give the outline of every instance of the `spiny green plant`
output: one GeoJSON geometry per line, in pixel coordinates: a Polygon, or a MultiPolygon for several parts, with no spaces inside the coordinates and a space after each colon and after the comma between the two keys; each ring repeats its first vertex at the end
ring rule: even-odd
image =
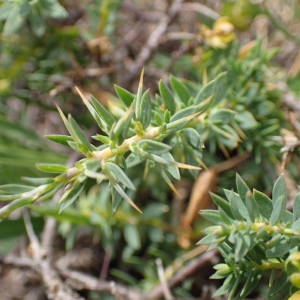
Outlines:
{"type": "MultiPolygon", "coordinates": [[[[273,146],[279,148],[273,136],[279,133],[281,119],[265,125],[266,131],[261,131],[260,121],[251,109],[256,106],[244,105],[242,101],[236,101],[228,95],[234,95],[235,89],[231,89],[233,78],[222,72],[215,75],[210,81],[202,80],[202,84],[170,76],[168,83],[159,82],[157,95],[152,96],[148,90],[143,91],[143,76],[142,74],[136,95],[116,85],[115,90],[119,99],[107,107],[93,97],[77,90],[98,128],[98,132],[91,137],[87,137],[79,125],[71,115],[66,116],[58,106],[58,110],[69,135],[47,135],[48,139],[66,146],[78,152],[79,158],[71,167],[58,164],[37,164],[38,169],[51,174],[43,178],[26,178],[28,185],[11,184],[0,186],[0,200],[10,202],[0,209],[0,218],[5,218],[17,208],[27,206],[36,213],[55,217],[58,221],[65,221],[73,224],[100,227],[105,248],[116,248],[122,234],[129,247],[123,251],[122,258],[134,260],[134,269],[148,279],[157,278],[150,263],[142,271],[136,262],[141,260],[130,255],[135,251],[141,249],[142,242],[140,229],[137,225],[147,227],[146,238],[151,240],[151,245],[147,251],[160,257],[174,245],[176,238],[172,235],[168,243],[161,238],[167,232],[175,232],[165,221],[152,220],[162,218],[169,207],[168,199],[164,196],[167,186],[176,191],[173,182],[179,180],[181,176],[194,178],[200,166],[204,166],[208,156],[214,157],[219,149],[231,154],[256,151],[252,136],[272,142],[273,147],[269,147],[270,153],[274,152],[273,146]],[[138,194],[145,185],[151,189],[152,196],[146,204],[138,194]],[[113,233],[110,225],[118,227],[113,233]],[[111,211],[116,212],[115,219],[111,215],[111,211]],[[241,118],[242,111],[247,117],[241,118]],[[135,210],[130,209],[128,202],[135,210]],[[243,147],[248,142],[249,147],[243,147]],[[143,215],[136,213],[143,211],[143,215]],[[112,206],[108,205],[111,199],[112,206]],[[180,169],[186,170],[180,173],[180,169]]],[[[268,103],[273,103],[268,111],[269,116],[277,116],[278,98],[267,97],[268,103]]],[[[244,83],[248,87],[258,80],[251,72],[246,77],[244,83]]],[[[266,90],[262,89],[255,89],[255,95],[260,95],[260,99],[265,100],[258,92],[266,90]]],[[[120,269],[113,274],[124,279],[120,269]]],[[[259,77],[262,88],[266,83],[259,77]]],[[[256,97],[251,97],[251,101],[255,101],[256,97]]]]}
{"type": "Polygon", "coordinates": [[[42,201],[50,198],[60,190],[64,190],[59,202],[62,210],[74,202],[88,183],[88,179],[92,178],[99,184],[107,180],[111,188],[111,193],[115,207],[119,206],[121,199],[124,199],[137,210],[141,212],[130,196],[137,189],[132,180],[127,176],[127,170],[140,164],[144,165],[145,172],[155,168],[167,183],[173,189],[172,179],[180,180],[179,168],[191,170],[199,170],[198,166],[185,163],[186,161],[201,162],[200,136],[195,129],[203,120],[208,113],[211,106],[219,101],[215,91],[223,86],[221,82],[225,75],[221,73],[216,79],[197,90],[187,82],[171,77],[170,82],[173,89],[173,95],[163,82],[159,83],[160,93],[153,102],[150,98],[149,91],[143,92],[143,77],[142,75],[136,96],[116,85],[116,91],[123,103],[119,108],[119,115],[118,119],[110,112],[95,98],[86,96],[77,89],[90,113],[101,130],[101,134],[94,135],[93,139],[101,143],[97,146],[89,141],[78,124],[72,116],[66,117],[58,106],[58,110],[65,125],[70,135],[49,135],[48,139],[70,147],[84,156],[70,168],[57,164],[37,164],[38,169],[50,173],[57,173],[57,177],[49,177],[41,179],[28,179],[33,186],[14,186],[14,194],[11,194],[12,189],[11,185],[1,187],[2,192],[1,201],[13,201],[0,209],[0,216],[5,217],[17,208],[27,205],[38,200],[42,201]],[[181,162],[177,162],[172,154],[177,148],[181,148],[184,139],[185,151],[180,151],[181,162]]]}
{"type": "Polygon", "coordinates": [[[294,201],[293,212],[287,211],[287,191],[283,176],[279,177],[275,183],[272,192],[272,200],[265,194],[255,189],[252,191],[238,174],[236,178],[237,193],[231,190],[225,190],[226,199],[212,193],[212,199],[219,209],[215,210],[203,210],[202,215],[214,224],[205,228],[205,236],[199,243],[206,244],[213,248],[217,248],[225,261],[215,266],[216,272],[211,278],[216,279],[225,279],[223,284],[216,292],[214,296],[229,295],[228,299],[245,298],[264,280],[268,282],[268,298],[273,299],[289,295],[298,290],[300,286],[299,276],[300,272],[300,256],[299,252],[300,232],[300,194],[297,195],[294,201]]]}

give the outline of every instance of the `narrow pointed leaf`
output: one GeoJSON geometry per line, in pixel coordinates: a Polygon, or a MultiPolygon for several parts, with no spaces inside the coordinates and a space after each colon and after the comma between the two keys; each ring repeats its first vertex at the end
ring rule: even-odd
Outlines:
{"type": "Polygon", "coordinates": [[[273,206],[272,212],[270,217],[270,221],[271,225],[275,225],[281,219],[283,214],[285,211],[286,204],[285,197],[282,195],[276,199],[276,205],[273,206]]]}
{"type": "Polygon", "coordinates": [[[40,163],[36,164],[37,169],[38,169],[44,172],[53,173],[63,173],[68,171],[68,168],[63,165],[57,164],[45,164],[40,163]]]}
{"type": "Polygon", "coordinates": [[[183,103],[187,103],[191,95],[190,94],[188,89],[182,81],[178,79],[173,76],[171,76],[170,79],[170,83],[172,88],[176,93],[178,97],[181,101],[183,103]]]}
{"type": "Polygon", "coordinates": [[[178,167],[176,165],[175,159],[173,157],[171,153],[164,153],[160,155],[162,158],[169,162],[167,165],[166,171],[176,180],[180,180],[180,173],[178,167]]]}
{"type": "Polygon", "coordinates": [[[73,138],[71,136],[65,135],[48,135],[44,136],[49,140],[66,146],[69,146],[68,142],[71,141],[73,141],[73,138]]]}
{"type": "Polygon", "coordinates": [[[162,154],[170,151],[172,147],[164,143],[153,140],[148,139],[144,139],[137,143],[138,147],[141,147],[141,149],[147,152],[155,154],[162,154]]]}
{"type": "Polygon", "coordinates": [[[106,170],[108,170],[110,176],[112,176],[115,181],[121,183],[126,187],[130,189],[135,190],[135,187],[132,182],[122,169],[117,165],[111,162],[107,162],[105,165],[106,170]]]}
{"type": "Polygon", "coordinates": [[[297,195],[294,201],[293,211],[294,221],[298,220],[299,218],[300,220],[300,194],[297,194],[297,195]]]}
{"type": "Polygon", "coordinates": [[[272,205],[272,201],[268,196],[261,192],[254,189],[253,194],[254,199],[257,205],[258,213],[262,216],[268,219],[270,218],[272,211],[273,206],[272,205]]]}
{"type": "Polygon", "coordinates": [[[250,193],[250,190],[246,183],[245,182],[240,176],[239,174],[236,174],[236,184],[238,192],[242,200],[245,202],[246,196],[249,191],[250,193]]]}
{"type": "Polygon", "coordinates": [[[162,82],[164,81],[160,81],[159,84],[159,88],[160,94],[163,100],[166,107],[170,112],[172,114],[174,114],[176,110],[176,105],[175,100],[167,86],[162,82]]]}
{"type": "Polygon", "coordinates": [[[114,125],[111,130],[110,135],[113,140],[117,140],[118,143],[121,143],[127,136],[128,130],[134,113],[133,106],[131,106],[125,113],[114,125]]]}
{"type": "Polygon", "coordinates": [[[90,102],[93,107],[98,114],[101,119],[105,124],[107,128],[111,128],[115,121],[115,119],[111,113],[106,109],[100,101],[95,98],[96,97],[91,96],[90,102]]]}
{"type": "Polygon", "coordinates": [[[92,151],[93,149],[92,145],[89,142],[87,138],[80,127],[74,119],[70,116],[69,117],[69,123],[71,131],[71,134],[74,138],[76,142],[84,146],[88,151],[92,151]]]}
{"type": "Polygon", "coordinates": [[[60,200],[60,202],[59,213],[66,209],[66,208],[70,206],[76,201],[83,190],[84,186],[85,185],[80,184],[73,187],[69,190],[65,192],[65,193],[60,200]]]}
{"type": "Polygon", "coordinates": [[[116,190],[130,205],[136,210],[140,213],[142,213],[142,212],[138,206],[134,203],[121,187],[121,186],[117,184],[118,185],[113,185],[113,186],[116,190]]]}
{"type": "Polygon", "coordinates": [[[7,194],[18,194],[30,191],[31,190],[35,187],[26,185],[18,184],[6,184],[4,185],[0,185],[0,193],[7,194]]]}
{"type": "Polygon", "coordinates": [[[95,109],[90,102],[90,101],[82,91],[77,87],[75,87],[75,89],[81,98],[83,102],[88,109],[92,117],[93,117],[97,124],[100,129],[107,133],[108,133],[108,129],[109,129],[104,119],[99,114],[95,109]]]}
{"type": "Polygon", "coordinates": [[[188,107],[187,107],[177,112],[172,116],[170,121],[172,122],[182,119],[186,118],[185,117],[193,115],[197,110],[197,107],[195,106],[190,106],[188,107]]]}
{"type": "Polygon", "coordinates": [[[133,101],[135,96],[131,93],[125,89],[117,85],[114,85],[115,92],[116,92],[119,98],[120,99],[122,100],[124,104],[128,107],[132,104],[133,101]]]}
{"type": "Polygon", "coordinates": [[[283,176],[280,176],[276,181],[273,188],[272,193],[272,201],[273,207],[277,207],[278,205],[282,206],[283,204],[284,208],[285,208],[287,197],[287,193],[285,181],[283,176]]]}
{"type": "Polygon", "coordinates": [[[141,120],[142,113],[142,109],[143,91],[143,83],[144,71],[141,72],[139,83],[137,93],[135,100],[135,116],[137,120],[141,120]]]}
{"type": "MultiPolygon", "coordinates": [[[[211,96],[214,96],[214,98],[217,102],[219,99],[219,91],[224,89],[225,88],[222,83],[226,73],[221,73],[214,79],[207,84],[202,87],[198,93],[195,98],[195,103],[199,103],[211,96]]],[[[224,91],[221,92],[224,93],[224,91]]]]}
{"type": "Polygon", "coordinates": [[[3,207],[0,208],[0,220],[7,217],[14,211],[19,208],[23,207],[31,203],[34,200],[31,198],[21,198],[13,201],[3,207]]]}
{"type": "Polygon", "coordinates": [[[234,217],[238,219],[250,220],[250,217],[247,208],[244,203],[241,199],[240,196],[232,191],[228,190],[224,190],[226,196],[230,203],[231,211],[234,217]]]}
{"type": "Polygon", "coordinates": [[[212,193],[210,193],[211,196],[214,203],[219,207],[231,218],[233,217],[230,206],[229,202],[224,199],[216,194],[212,193]]]}

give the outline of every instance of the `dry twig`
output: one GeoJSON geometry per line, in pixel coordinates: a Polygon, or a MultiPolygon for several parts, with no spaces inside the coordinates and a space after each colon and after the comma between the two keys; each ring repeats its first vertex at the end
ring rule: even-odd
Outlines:
{"type": "Polygon", "coordinates": [[[31,244],[33,260],[35,265],[35,270],[39,272],[41,276],[47,290],[47,295],[49,299],[62,300],[70,300],[83,299],[76,293],[66,284],[60,279],[59,275],[50,262],[34,231],[32,225],[28,211],[24,210],[24,222],[27,233],[31,244]]]}
{"type": "Polygon", "coordinates": [[[126,81],[129,82],[137,76],[143,67],[146,63],[151,57],[159,45],[162,37],[167,30],[169,25],[179,12],[180,11],[183,0],[174,0],[167,12],[165,16],[162,17],[160,22],[153,32],[150,35],[148,39],[138,55],[136,60],[129,65],[128,68],[129,72],[126,81]]]}
{"type": "Polygon", "coordinates": [[[156,261],[158,274],[160,282],[161,282],[162,289],[164,296],[166,300],[172,300],[174,299],[169,288],[166,278],[161,259],[157,259],[156,261]]]}

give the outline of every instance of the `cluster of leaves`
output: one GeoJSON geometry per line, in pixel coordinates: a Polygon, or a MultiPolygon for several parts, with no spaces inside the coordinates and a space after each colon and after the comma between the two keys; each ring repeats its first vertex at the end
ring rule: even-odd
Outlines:
{"type": "Polygon", "coordinates": [[[64,7],[60,4],[58,0],[33,0],[29,1],[25,0],[16,1],[12,0],[7,0],[0,4],[0,21],[4,22],[3,29],[3,34],[7,36],[15,32],[28,20],[33,31],[36,35],[40,36],[44,34],[46,29],[46,18],[62,18],[67,16],[67,13],[64,7]]]}
{"type": "Polygon", "coordinates": [[[208,112],[213,103],[217,103],[218,99],[213,99],[215,89],[222,88],[223,73],[213,81],[196,90],[195,85],[186,83],[173,77],[170,78],[172,93],[164,83],[160,82],[160,94],[153,102],[150,98],[149,91],[142,92],[142,76],[136,96],[116,85],[116,91],[122,102],[118,108],[119,117],[118,119],[93,97],[87,97],[78,90],[84,102],[100,129],[102,134],[97,134],[92,138],[101,143],[99,147],[89,141],[76,121],[69,114],[68,119],[58,107],[62,119],[70,135],[49,135],[49,139],[70,147],[85,157],[79,161],[71,168],[56,164],[39,164],[38,168],[43,171],[60,174],[53,178],[33,179],[29,181],[39,186],[26,188],[22,185],[20,192],[15,186],[15,194],[10,195],[11,189],[4,186],[0,189],[4,193],[0,200],[13,201],[1,209],[1,217],[6,216],[19,207],[37,200],[43,200],[51,198],[57,191],[67,186],[60,200],[62,209],[74,202],[83,190],[88,178],[95,179],[99,185],[104,181],[108,181],[111,188],[111,194],[114,199],[114,206],[118,207],[122,198],[128,201],[135,209],[140,210],[125,191],[135,192],[136,188],[133,182],[127,175],[127,170],[143,163],[145,172],[154,169],[159,172],[168,185],[172,188],[172,179],[180,180],[179,168],[185,168],[191,170],[196,170],[200,168],[183,162],[188,161],[201,161],[200,144],[200,135],[195,129],[208,112]],[[187,151],[180,151],[182,163],[176,162],[171,152],[176,152],[177,147],[181,149],[184,144],[187,151]],[[185,139],[185,143],[181,142],[185,139]]]}
{"type": "MultiPolygon", "coordinates": [[[[228,74],[221,73],[208,83],[201,85],[171,76],[168,84],[160,81],[158,85],[159,92],[153,99],[148,90],[143,92],[143,74],[136,95],[116,85],[115,90],[119,100],[110,104],[109,108],[104,106],[95,98],[76,89],[100,130],[92,138],[92,143],[71,115],[66,117],[59,107],[58,109],[69,135],[50,135],[46,138],[71,148],[83,156],[72,167],[56,164],[39,164],[38,168],[42,171],[58,174],[54,177],[38,178],[26,178],[30,185],[4,185],[0,187],[1,193],[0,199],[9,203],[0,209],[2,219],[19,207],[28,206],[38,214],[52,216],[62,222],[61,230],[68,233],[67,243],[71,244],[76,232],[69,224],[92,226],[101,230],[101,237],[106,253],[118,247],[122,236],[127,244],[122,253],[123,263],[134,266],[135,272],[142,273],[147,287],[156,280],[155,266],[151,264],[141,269],[142,264],[141,257],[133,254],[147,244],[147,256],[165,258],[165,263],[170,263],[170,258],[164,255],[176,244],[175,228],[164,221],[170,211],[168,199],[163,197],[164,189],[161,179],[166,182],[165,186],[175,190],[172,181],[180,179],[179,168],[187,169],[185,176],[194,176],[198,166],[203,164],[207,151],[203,146],[209,147],[211,141],[217,138],[219,145],[226,139],[223,150],[227,147],[231,150],[242,142],[244,137],[239,135],[246,121],[238,118],[239,114],[232,106],[229,110],[225,90],[228,83],[228,74]],[[150,198],[155,198],[155,202],[144,203],[138,199],[141,188],[145,184],[154,191],[150,198]],[[142,204],[143,215],[135,214],[126,203],[127,202],[139,212],[138,201],[142,204]],[[60,195],[57,205],[52,199],[57,199],[56,194],[60,195]],[[117,213],[111,218],[111,210],[117,213]],[[231,139],[235,144],[228,144],[231,139]],[[144,241],[151,241],[150,245],[144,241]]],[[[123,272],[120,265],[117,270],[112,270],[111,274],[131,284],[137,283],[135,278],[123,272]]],[[[249,111],[250,119],[255,120],[249,111]]]]}
{"type": "Polygon", "coordinates": [[[281,136],[281,129],[287,126],[280,102],[281,95],[276,88],[276,71],[270,67],[270,62],[276,51],[265,50],[260,42],[247,44],[243,49],[236,41],[224,49],[215,49],[209,46],[205,46],[199,49],[201,60],[196,64],[192,64],[192,56],[184,56],[173,65],[172,71],[177,73],[179,70],[198,81],[202,82],[206,78],[211,80],[221,72],[225,72],[227,83],[221,93],[222,99],[214,108],[216,114],[213,119],[203,123],[201,129],[203,141],[206,145],[207,151],[204,160],[208,166],[219,162],[221,152],[228,158],[235,150],[239,153],[246,151],[253,153],[251,160],[247,165],[247,170],[241,174],[251,180],[251,184],[261,188],[270,187],[275,179],[271,176],[276,173],[271,171],[280,158],[280,144],[275,137],[281,136]],[[261,167],[271,175],[267,177],[262,176],[261,167]]]}
{"type": "Polygon", "coordinates": [[[202,215],[214,224],[205,229],[206,236],[199,243],[208,244],[212,248],[216,247],[224,258],[224,262],[215,266],[216,272],[211,278],[218,279],[225,279],[223,284],[214,295],[229,295],[229,299],[234,299],[235,297],[244,298],[254,290],[262,280],[268,279],[268,298],[275,299],[284,296],[290,295],[299,288],[298,276],[299,270],[299,258],[297,254],[299,250],[300,228],[300,194],[295,199],[293,213],[287,210],[287,192],[283,176],[279,177],[274,185],[272,193],[272,201],[266,194],[254,189],[253,193],[239,175],[236,176],[237,193],[231,190],[225,190],[226,199],[212,193],[213,200],[219,210],[204,210],[202,215]]]}
{"type": "MultiPolygon", "coordinates": [[[[246,132],[247,138],[243,146],[246,150],[255,152],[255,161],[260,164],[266,150],[271,148],[273,152],[268,152],[272,162],[278,154],[278,146],[274,141],[270,140],[269,136],[276,136],[280,135],[280,129],[285,121],[281,111],[274,107],[280,107],[280,94],[271,85],[274,78],[274,73],[270,68],[270,62],[276,51],[266,51],[260,42],[256,42],[255,44],[251,43],[242,48],[236,42],[225,49],[217,49],[207,48],[202,55],[202,59],[197,66],[199,70],[208,72],[208,78],[214,78],[219,72],[226,72],[228,75],[228,84],[225,90],[222,91],[224,99],[226,99],[226,108],[235,110],[239,112],[237,119],[242,130],[246,132]],[[253,131],[260,134],[252,135],[253,131]],[[218,64],[213,63],[217,60],[218,64]]],[[[216,145],[224,144],[230,149],[236,148],[236,144],[232,138],[226,141],[222,140],[211,141],[211,148],[213,152],[217,149],[216,145]]]]}

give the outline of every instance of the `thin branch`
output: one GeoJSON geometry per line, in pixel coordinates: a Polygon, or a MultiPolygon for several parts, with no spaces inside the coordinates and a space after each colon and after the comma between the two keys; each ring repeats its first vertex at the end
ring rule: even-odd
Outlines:
{"type": "MultiPolygon", "coordinates": [[[[203,267],[210,262],[211,262],[215,259],[217,252],[217,250],[212,250],[196,258],[191,261],[185,266],[178,271],[168,282],[168,287],[172,287],[178,284],[186,279],[192,275],[198,270],[203,267]]],[[[164,295],[164,288],[161,284],[151,290],[147,295],[147,299],[159,299],[160,297],[164,295]]]]}
{"type": "Polygon", "coordinates": [[[116,295],[121,296],[126,298],[124,299],[139,300],[144,298],[143,294],[136,289],[130,288],[120,284],[118,284],[112,281],[110,282],[98,279],[92,276],[85,274],[81,272],[70,270],[66,268],[60,268],[59,270],[62,275],[69,280],[69,284],[78,290],[79,286],[83,289],[116,295]]]}
{"type": "Polygon", "coordinates": [[[59,275],[50,262],[35,233],[30,219],[30,216],[27,210],[24,210],[24,222],[25,226],[30,242],[32,249],[33,259],[36,265],[36,269],[40,274],[47,290],[47,295],[49,299],[62,300],[79,300],[83,299],[76,293],[66,284],[60,279],[59,275]]]}
{"type": "Polygon", "coordinates": [[[44,254],[41,249],[40,243],[35,233],[31,222],[29,213],[27,209],[24,209],[23,214],[24,223],[27,234],[30,241],[30,245],[32,249],[32,253],[34,258],[37,262],[39,264],[44,254]]]}
{"type": "Polygon", "coordinates": [[[204,5],[199,3],[193,2],[190,2],[183,4],[182,9],[186,11],[190,11],[200,13],[200,14],[205,16],[214,20],[216,20],[221,17],[220,16],[218,13],[207,6],[204,5]]]}
{"type": "Polygon", "coordinates": [[[138,55],[136,60],[130,65],[128,66],[129,72],[128,76],[126,79],[127,82],[129,82],[137,76],[143,67],[146,63],[152,56],[155,51],[158,47],[161,39],[164,34],[167,30],[169,25],[180,11],[183,0],[174,0],[172,4],[169,8],[165,16],[162,17],[160,22],[158,25],[150,35],[148,39],[138,55]]]}
{"type": "Polygon", "coordinates": [[[166,300],[172,300],[174,299],[172,295],[168,286],[167,279],[166,281],[165,271],[164,271],[161,259],[157,259],[156,261],[158,274],[160,282],[161,282],[162,289],[164,296],[166,300]]]}
{"type": "Polygon", "coordinates": [[[8,255],[4,257],[0,257],[0,263],[17,267],[24,268],[30,268],[34,270],[36,269],[36,264],[32,258],[26,257],[12,255],[8,255]]]}
{"type": "Polygon", "coordinates": [[[42,235],[42,247],[45,251],[48,257],[49,258],[52,254],[53,246],[53,242],[56,236],[56,225],[57,223],[55,219],[47,216],[46,221],[42,235]]]}

